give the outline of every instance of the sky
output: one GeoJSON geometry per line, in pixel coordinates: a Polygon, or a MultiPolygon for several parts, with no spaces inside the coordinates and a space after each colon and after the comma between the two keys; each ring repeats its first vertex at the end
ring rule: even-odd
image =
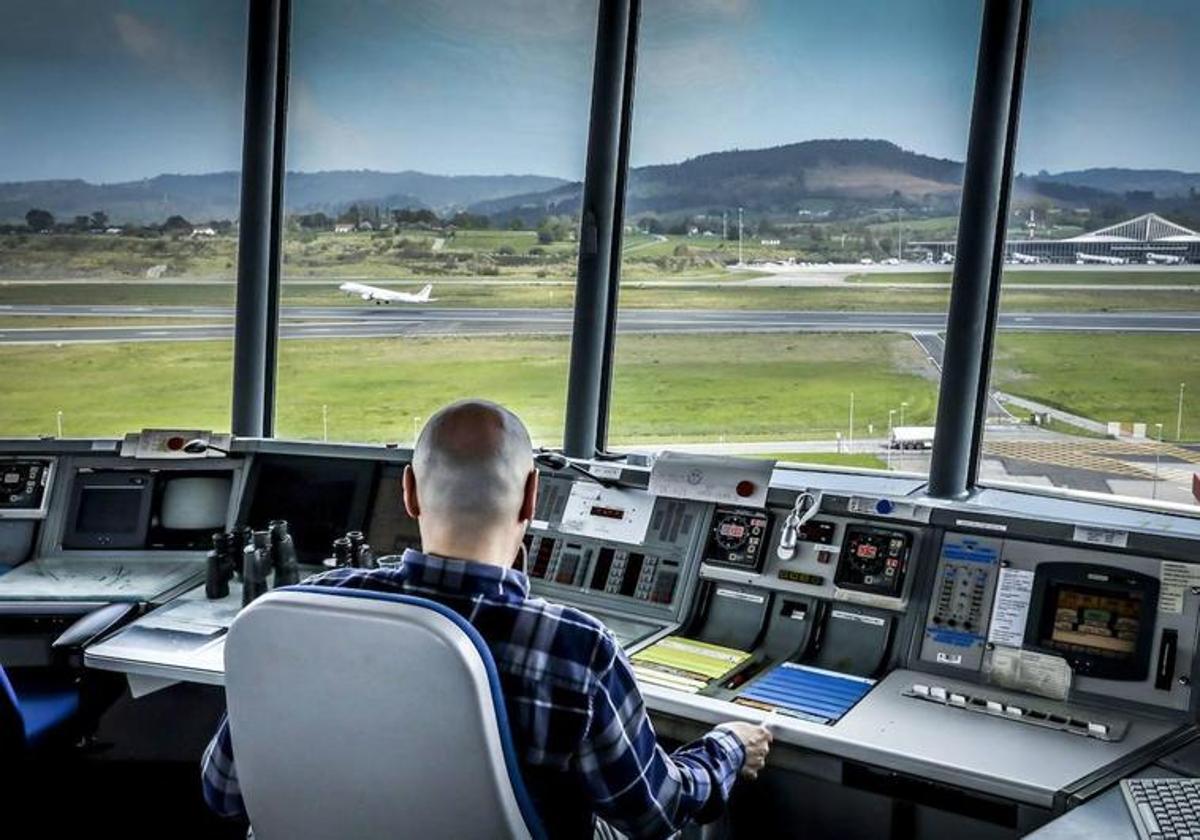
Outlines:
{"type": "MultiPolygon", "coordinates": [[[[288,163],[291,170],[410,169],[449,174],[534,173],[579,179],[584,166],[598,0],[295,0],[288,163]]],[[[632,164],[673,162],[710,151],[761,147],[825,137],[878,137],[922,153],[961,160],[965,152],[981,12],[976,0],[644,0],[633,132],[632,164]]],[[[246,0],[42,0],[0,0],[0,181],[77,178],[97,182],[134,180],[166,172],[201,173],[240,167],[246,0]]],[[[1188,0],[1037,0],[1017,160],[1022,172],[1120,166],[1200,170],[1200,95],[1200,3],[1188,0]]]]}

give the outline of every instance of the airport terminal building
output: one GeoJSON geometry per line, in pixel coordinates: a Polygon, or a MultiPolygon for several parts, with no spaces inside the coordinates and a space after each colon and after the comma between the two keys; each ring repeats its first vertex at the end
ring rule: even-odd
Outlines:
{"type": "MultiPolygon", "coordinates": [[[[1132,219],[1094,231],[1063,239],[1010,239],[1006,241],[1005,259],[1018,262],[1073,263],[1185,264],[1200,264],[1200,234],[1153,213],[1148,213],[1132,219]]],[[[910,246],[916,250],[924,250],[935,261],[947,254],[955,256],[955,241],[915,241],[910,246]]]]}

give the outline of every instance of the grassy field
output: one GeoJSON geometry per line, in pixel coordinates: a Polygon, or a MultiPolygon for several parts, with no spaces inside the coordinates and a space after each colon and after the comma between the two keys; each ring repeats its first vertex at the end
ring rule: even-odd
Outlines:
{"type": "MultiPolygon", "coordinates": [[[[1120,269],[1056,270],[1048,268],[1005,271],[1003,281],[1007,286],[1038,284],[1071,285],[1173,285],[1200,286],[1200,271],[1174,269],[1158,270],[1149,269],[1134,271],[1120,269]]],[[[951,282],[952,270],[949,266],[944,269],[909,273],[867,273],[850,275],[847,282],[867,284],[916,283],[943,284],[951,282]]]]}
{"type": "MultiPolygon", "coordinates": [[[[850,390],[855,394],[855,437],[882,434],[889,410],[907,401],[907,423],[932,424],[937,388],[911,339],[896,334],[707,335],[703,336],[623,336],[618,343],[611,435],[614,444],[754,440],[795,441],[802,452],[806,440],[829,439],[846,430],[850,390]]],[[[560,338],[428,339],[284,341],[280,352],[279,435],[320,439],[323,406],[327,406],[331,440],[410,441],[414,424],[445,402],[473,393],[510,404],[526,418],[540,443],[556,444],[561,433],[568,341],[560,338]]],[[[11,435],[53,434],[56,411],[62,411],[67,436],[115,435],[146,426],[228,427],[231,356],[229,341],[71,346],[0,346],[0,429],[11,435]]],[[[1200,345],[1190,336],[1147,335],[1004,333],[998,343],[994,383],[1003,390],[1102,421],[1162,423],[1166,440],[1173,440],[1180,381],[1186,383],[1182,439],[1200,441],[1200,345]]],[[[802,457],[808,462],[874,466],[870,455],[840,456],[818,453],[802,457]]]]}
{"type": "Polygon", "coordinates": [[[774,459],[781,462],[847,467],[858,467],[882,469],[886,468],[886,460],[875,455],[867,453],[798,452],[781,452],[777,453],[753,453],[745,457],[768,459],[774,459]]]}
{"type": "MultiPolygon", "coordinates": [[[[622,284],[621,307],[811,311],[873,311],[937,312],[946,310],[950,291],[944,288],[889,290],[865,285],[845,288],[755,287],[698,283],[678,286],[646,286],[633,281],[622,284]]],[[[0,284],[0,305],[100,305],[105,304],[151,306],[180,305],[233,305],[235,289],[231,284],[184,285],[136,283],[0,284]]],[[[1003,307],[1006,312],[1064,311],[1069,312],[1143,311],[1200,311],[1200,285],[1193,291],[1023,290],[1008,287],[1003,292],[1003,307]]],[[[433,278],[436,306],[465,307],[559,308],[573,306],[574,287],[572,282],[532,282],[509,285],[486,285],[458,282],[439,282],[433,278]]],[[[284,305],[365,307],[367,303],[338,291],[336,283],[324,284],[284,284],[284,305]]],[[[384,283],[385,287],[415,292],[417,281],[410,283],[384,283]]]]}
{"type": "Polygon", "coordinates": [[[1100,421],[1146,422],[1152,436],[1155,423],[1163,423],[1164,439],[1175,440],[1180,382],[1185,384],[1182,440],[1200,440],[1200,344],[1194,336],[1139,334],[1052,334],[1002,333],[997,342],[993,384],[1006,392],[1036,400],[1100,421]]]}
{"type": "MultiPolygon", "coordinates": [[[[850,382],[856,392],[856,424],[861,435],[871,421],[879,430],[886,422],[887,410],[907,400],[913,422],[927,422],[934,416],[935,384],[923,375],[914,342],[903,336],[804,335],[800,336],[722,336],[719,346],[721,365],[712,364],[714,341],[706,337],[622,337],[614,393],[612,441],[752,439],[798,440],[830,437],[846,423],[850,382]]],[[[414,417],[423,418],[440,405],[465,395],[480,395],[507,403],[522,414],[541,443],[557,443],[561,434],[568,345],[566,339],[485,339],[284,341],[280,352],[278,431],[281,436],[321,438],[323,406],[327,406],[331,440],[410,441],[414,417]]],[[[0,346],[0,428],[10,435],[52,434],[57,410],[63,411],[67,436],[112,435],[147,426],[228,427],[231,353],[228,341],[78,346],[0,346]],[[151,373],[170,370],[170,382],[151,373]]]]}

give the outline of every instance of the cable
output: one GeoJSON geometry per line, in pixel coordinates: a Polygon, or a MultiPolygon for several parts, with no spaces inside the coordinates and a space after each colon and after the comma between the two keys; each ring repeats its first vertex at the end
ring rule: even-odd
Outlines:
{"type": "Polygon", "coordinates": [[[798,495],[791,511],[785,521],[777,548],[777,556],[783,560],[790,560],[795,556],[799,539],[799,533],[804,524],[814,517],[820,509],[823,494],[819,490],[815,494],[806,490],[798,495]]]}

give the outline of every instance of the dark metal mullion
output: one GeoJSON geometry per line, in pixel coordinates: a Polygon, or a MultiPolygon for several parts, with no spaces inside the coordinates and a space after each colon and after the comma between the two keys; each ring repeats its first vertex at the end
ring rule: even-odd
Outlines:
{"type": "Polygon", "coordinates": [[[600,0],[589,125],[587,158],[581,206],[578,268],[567,387],[563,450],[568,456],[591,458],[596,454],[599,410],[609,294],[612,230],[614,220],[621,116],[622,80],[631,0],[600,0]]]}
{"type": "Polygon", "coordinates": [[[277,72],[280,0],[249,0],[248,12],[246,84],[245,88],[234,344],[231,432],[240,437],[260,437],[264,432],[268,315],[268,280],[270,265],[275,96],[277,72]]]}
{"type": "Polygon", "coordinates": [[[934,445],[931,460],[928,493],[939,498],[963,498],[968,492],[972,460],[977,444],[976,420],[981,397],[986,400],[986,366],[991,322],[994,316],[997,229],[1005,223],[1009,152],[1012,104],[1023,31],[1028,18],[1028,0],[985,0],[968,147],[964,169],[959,228],[945,342],[934,445]]]}
{"type": "Polygon", "coordinates": [[[609,275],[608,304],[602,361],[600,397],[597,420],[597,452],[607,452],[615,353],[616,329],[619,314],[619,289],[621,280],[623,239],[637,60],[637,52],[640,26],[641,0],[630,0],[630,11],[627,35],[618,161],[609,275]]]}
{"type": "Polygon", "coordinates": [[[275,429],[278,352],[282,276],[283,242],[286,215],[284,198],[286,174],[286,148],[290,69],[291,0],[280,0],[275,94],[270,246],[267,297],[267,324],[263,406],[263,437],[274,437],[275,429]]]}
{"type": "Polygon", "coordinates": [[[972,443],[966,483],[969,492],[976,484],[990,398],[990,384],[1000,303],[1010,204],[1019,131],[1020,113],[1027,62],[1030,27],[1033,0],[1023,0],[1009,107],[1005,157],[1003,168],[1002,192],[1000,197],[999,218],[993,249],[993,261],[989,286],[988,307],[980,364],[981,370],[972,443]]]}

